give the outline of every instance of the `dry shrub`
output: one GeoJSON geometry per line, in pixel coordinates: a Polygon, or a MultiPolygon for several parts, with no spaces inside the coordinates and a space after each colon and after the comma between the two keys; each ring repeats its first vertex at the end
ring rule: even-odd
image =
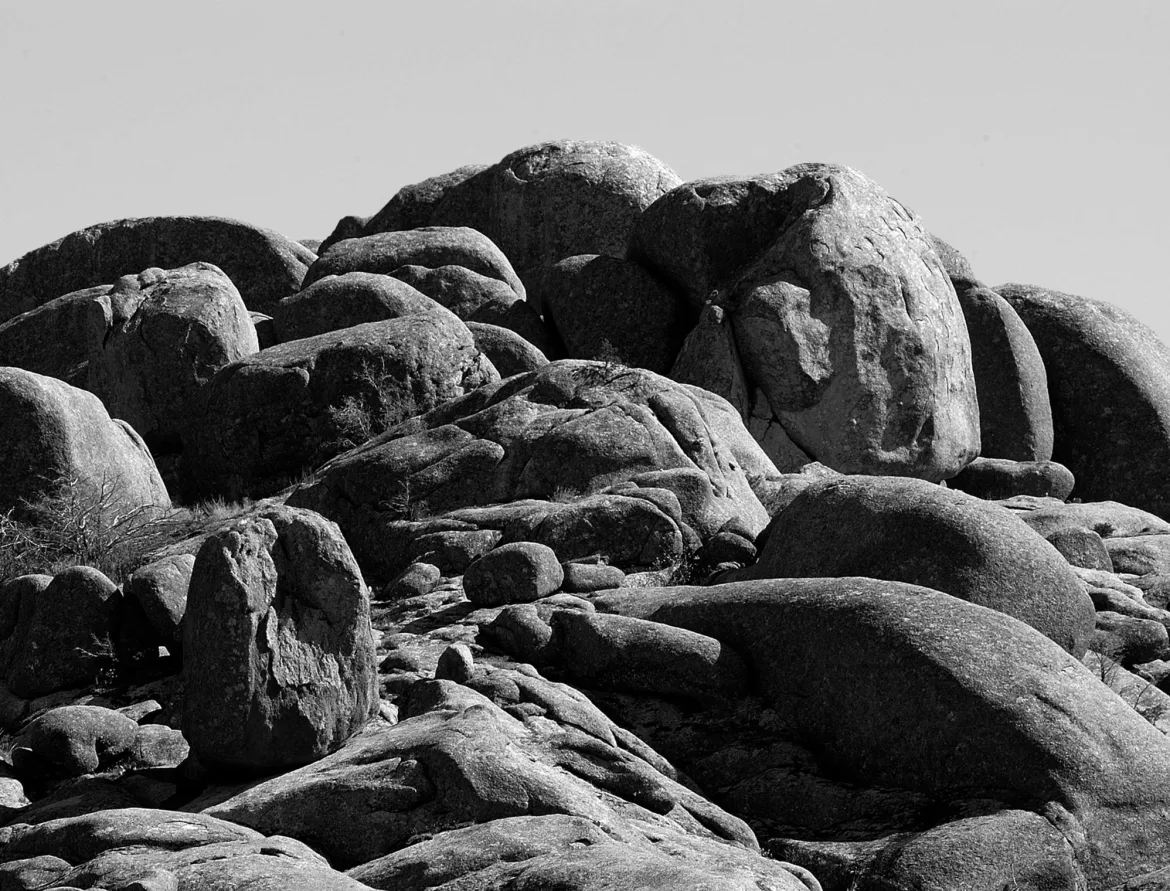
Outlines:
{"type": "Polygon", "coordinates": [[[21,507],[0,514],[0,583],[22,575],[36,573],[54,575],[68,566],[85,565],[97,568],[119,585],[161,548],[190,536],[207,522],[229,518],[247,509],[248,503],[230,505],[218,499],[190,508],[151,506],[126,507],[121,501],[118,480],[104,477],[99,483],[90,483],[74,477],[56,480],[49,490],[54,493],[34,502],[24,501],[21,507]]]}

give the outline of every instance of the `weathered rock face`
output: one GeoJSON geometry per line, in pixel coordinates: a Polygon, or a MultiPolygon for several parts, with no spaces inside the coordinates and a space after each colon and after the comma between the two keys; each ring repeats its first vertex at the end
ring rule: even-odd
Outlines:
{"type": "Polygon", "coordinates": [[[1170,458],[1170,348],[1160,342],[1150,329],[1126,313],[1107,303],[1025,285],[1006,285],[996,289],[1015,309],[1034,338],[1048,373],[1055,439],[1053,458],[1071,469],[1078,483],[1074,495],[1086,500],[1114,499],[1170,518],[1170,484],[1163,470],[1170,458]]]}
{"type": "Polygon", "coordinates": [[[193,569],[184,624],[183,676],[186,694],[183,716],[183,732],[202,763],[246,770],[285,768],[315,761],[341,746],[377,709],[376,663],[369,614],[369,592],[349,549],[336,526],[311,512],[277,507],[206,540],[193,569]]]}
{"type": "Polygon", "coordinates": [[[918,219],[863,176],[849,169],[824,165],[805,165],[794,169],[804,201],[792,209],[801,215],[775,233],[775,240],[739,278],[727,296],[746,377],[762,389],[771,408],[793,441],[815,459],[842,472],[908,475],[936,481],[952,476],[979,454],[979,417],[966,328],[954,290],[918,219]]]}
{"type": "Polygon", "coordinates": [[[224,367],[207,388],[206,412],[185,437],[183,472],[187,489],[200,496],[218,495],[233,498],[271,494],[346,449],[359,444],[400,422],[500,378],[490,362],[476,349],[470,332],[458,319],[438,306],[426,314],[364,324],[279,345],[224,367]]]}
{"type": "Polygon", "coordinates": [[[278,343],[306,338],[356,325],[413,315],[424,315],[434,311],[435,303],[409,285],[387,275],[365,272],[350,272],[340,275],[332,275],[319,279],[299,292],[283,299],[273,311],[273,321],[278,343]]]}
{"type": "Polygon", "coordinates": [[[127,423],[112,419],[96,396],[52,378],[15,368],[0,368],[0,414],[6,445],[0,452],[0,510],[23,509],[23,501],[33,502],[71,487],[83,499],[99,498],[113,507],[132,508],[171,505],[165,487],[146,444],[127,423]]]}
{"type": "Polygon", "coordinates": [[[267,311],[282,298],[298,290],[306,270],[316,256],[301,245],[274,232],[237,221],[214,217],[154,217],[107,222],[81,230],[29,253],[0,270],[0,318],[6,320],[56,298],[81,289],[111,283],[124,275],[134,275],[150,267],[175,268],[202,261],[215,264],[232,280],[250,310],[267,311]]]}
{"type": "MultiPolygon", "coordinates": [[[[1060,829],[1089,887],[1108,887],[1170,863],[1170,845],[1156,816],[1167,808],[1165,777],[1170,778],[1170,742],[1106,688],[1076,660],[1039,633],[1009,616],[932,591],[903,584],[852,578],[747,582],[703,589],[671,588],[606,593],[595,599],[599,609],[673,625],[709,636],[738,651],[753,672],[757,688],[781,725],[818,752],[835,774],[862,785],[911,791],[959,806],[982,798],[1041,814],[1060,829]]],[[[1000,861],[1022,852],[1000,845],[988,855],[1000,861]]]]}
{"type": "Polygon", "coordinates": [[[537,306],[564,345],[569,358],[616,361],[664,374],[670,371],[687,332],[693,323],[692,314],[677,296],[636,263],[612,256],[583,255],[568,258],[553,265],[540,275],[538,284],[529,288],[529,300],[538,295],[537,306]]]}
{"type": "Polygon", "coordinates": [[[255,326],[235,286],[216,266],[201,262],[171,270],[153,269],[120,278],[108,293],[92,300],[87,388],[98,396],[113,415],[130,423],[158,453],[179,450],[184,427],[198,411],[204,388],[218,369],[260,350],[255,326]]]}
{"type": "Polygon", "coordinates": [[[16,367],[55,378],[80,388],[86,388],[91,339],[92,301],[110,292],[112,285],[106,284],[64,295],[19,315],[0,325],[0,366],[16,367]]]}
{"type": "Polygon", "coordinates": [[[649,548],[666,557],[682,547],[680,522],[701,538],[713,535],[734,518],[752,536],[767,522],[767,515],[751,487],[758,478],[779,476],[722,400],[643,370],[566,359],[447,404],[332,462],[290,498],[290,503],[314,509],[338,521],[368,572],[393,577],[420,554],[398,553],[389,542],[415,538],[420,530],[408,520],[417,504],[433,516],[472,506],[535,499],[495,513],[453,520],[455,529],[506,528],[521,541],[523,527],[554,549],[562,560],[587,555],[603,536],[620,538],[640,549],[649,548]],[[579,552],[562,553],[558,543],[576,539],[579,552]],[[557,507],[557,518],[550,518],[549,500],[570,501],[557,507]],[[624,517],[631,527],[612,525],[624,517]],[[608,500],[593,504],[585,495],[608,500]]]}
{"type": "Polygon", "coordinates": [[[1053,547],[1007,511],[969,495],[911,479],[853,476],[819,482],[807,488],[770,524],[758,563],[738,573],[740,579],[866,576],[928,587],[1009,614],[1037,629],[1078,658],[1084,655],[1094,628],[1094,607],[1066,562],[1053,547]]]}
{"type": "Polygon", "coordinates": [[[979,287],[957,292],[972,347],[972,363],[979,403],[982,457],[1022,461],[1048,461],[1052,456],[1053,442],[1052,411],[1049,399],[1047,373],[1034,339],[1011,305],[991,289],[979,287]]]}
{"type": "Polygon", "coordinates": [[[525,292],[507,256],[484,234],[466,227],[426,227],[403,232],[387,232],[346,240],[331,247],[309,268],[304,280],[305,287],[327,276],[356,272],[391,274],[400,267],[417,266],[432,268],[448,266],[459,266],[484,276],[496,279],[510,286],[519,298],[524,298],[525,292]]]}

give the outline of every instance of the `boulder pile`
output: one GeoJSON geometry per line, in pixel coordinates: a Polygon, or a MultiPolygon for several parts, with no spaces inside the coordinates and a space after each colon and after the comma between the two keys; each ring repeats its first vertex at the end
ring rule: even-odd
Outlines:
{"type": "Polygon", "coordinates": [[[810,162],[765,175],[685,181],[644,150],[610,142],[549,142],[404,187],[371,216],[346,216],[323,241],[298,242],[237,220],[177,217],[110,221],[68,235],[0,268],[0,845],[0,889],[39,889],[725,889],[803,891],[1170,888],[1170,347],[1111,304],[1026,285],[985,286],[963,256],[879,185],[851,167],[810,162]]]}

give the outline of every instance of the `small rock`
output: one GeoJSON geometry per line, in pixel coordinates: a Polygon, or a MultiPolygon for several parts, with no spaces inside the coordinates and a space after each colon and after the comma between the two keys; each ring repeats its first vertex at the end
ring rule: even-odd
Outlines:
{"type": "Polygon", "coordinates": [[[1114,572],[1114,567],[1110,555],[1100,535],[1090,529],[1082,527],[1063,527],[1046,536],[1046,540],[1056,548],[1072,566],[1109,572],[1114,572]]]}
{"type": "Polygon", "coordinates": [[[139,728],[135,721],[111,709],[81,705],[56,708],[33,721],[16,739],[13,752],[14,767],[23,775],[33,777],[75,777],[98,771],[123,755],[133,743],[139,728]]]}
{"type": "Polygon", "coordinates": [[[625,577],[625,572],[618,567],[597,563],[567,562],[561,564],[564,575],[562,590],[571,593],[584,593],[620,587],[625,577]]]}
{"type": "Polygon", "coordinates": [[[723,531],[710,538],[699,553],[700,558],[704,563],[713,564],[735,563],[742,565],[747,565],[755,561],[757,553],[756,548],[752,541],[739,534],[728,531],[723,531]]]}
{"type": "Polygon", "coordinates": [[[191,554],[181,554],[164,558],[136,570],[124,585],[125,594],[137,600],[155,632],[170,652],[179,652],[182,638],[181,625],[186,609],[187,593],[196,557],[191,554]]]}
{"type": "Polygon", "coordinates": [[[1165,626],[1153,620],[1136,618],[1105,610],[1097,612],[1096,629],[1090,649],[1107,656],[1125,666],[1166,658],[1170,653],[1170,640],[1165,626]]]}
{"type": "Polygon", "coordinates": [[[971,462],[957,475],[947,480],[948,486],[983,499],[1005,499],[1020,495],[1055,498],[1063,501],[1069,497],[1075,485],[1073,474],[1066,466],[1053,461],[1015,461],[1003,458],[990,458],[980,457],[971,462]]]}
{"type": "Polygon", "coordinates": [[[487,554],[500,540],[502,535],[497,529],[467,530],[439,531],[418,536],[413,542],[412,549],[418,558],[425,558],[426,562],[434,564],[442,573],[451,576],[463,574],[473,562],[487,554]]]}
{"type": "Polygon", "coordinates": [[[382,589],[378,600],[400,600],[423,595],[430,593],[438,584],[442,576],[439,568],[430,563],[418,562],[410,566],[382,589]]]}
{"type": "Polygon", "coordinates": [[[449,680],[459,683],[464,683],[471,678],[474,672],[474,659],[470,649],[466,644],[453,644],[445,649],[441,655],[435,673],[436,680],[449,680]]]}
{"type": "Polygon", "coordinates": [[[483,631],[503,650],[521,661],[539,665],[547,662],[550,656],[551,626],[539,616],[536,607],[530,604],[516,604],[505,607],[483,631]]]}

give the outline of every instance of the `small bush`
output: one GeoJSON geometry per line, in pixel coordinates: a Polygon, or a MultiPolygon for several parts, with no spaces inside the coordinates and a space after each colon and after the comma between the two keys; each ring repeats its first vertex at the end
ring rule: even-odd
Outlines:
{"type": "Polygon", "coordinates": [[[599,387],[613,387],[625,379],[630,378],[636,381],[638,377],[638,369],[632,368],[625,363],[611,341],[607,338],[603,338],[594,354],[594,362],[598,363],[584,373],[583,380],[588,386],[599,387]]]}
{"type": "Polygon", "coordinates": [[[204,524],[230,518],[248,508],[248,503],[229,505],[222,501],[207,502],[194,508],[143,506],[128,508],[119,501],[120,488],[116,480],[105,478],[95,485],[76,478],[55,480],[51,495],[0,514],[0,583],[24,574],[41,573],[53,575],[72,565],[93,566],[119,585],[157,550],[192,535],[204,524]]]}

